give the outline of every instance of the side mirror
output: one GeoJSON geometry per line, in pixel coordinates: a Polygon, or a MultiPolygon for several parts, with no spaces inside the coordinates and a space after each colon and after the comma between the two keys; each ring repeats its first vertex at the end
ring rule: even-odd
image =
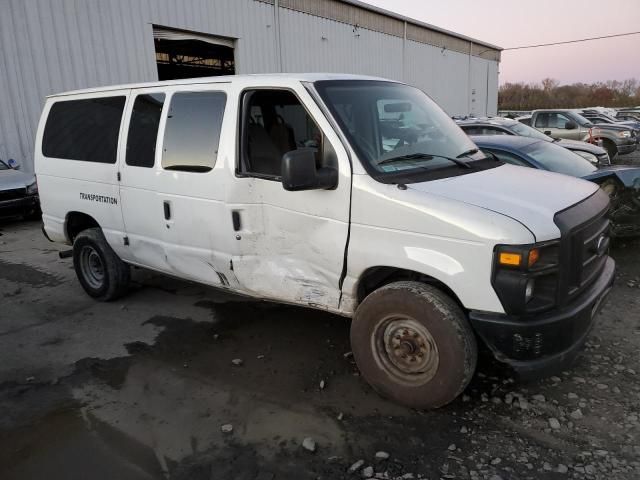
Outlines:
{"type": "Polygon", "coordinates": [[[321,189],[333,189],[337,187],[338,183],[338,170],[330,167],[316,168],[315,153],[311,150],[300,149],[287,152],[282,159],[282,183],[285,190],[292,191],[312,190],[321,189]]]}
{"type": "Polygon", "coordinates": [[[578,128],[577,124],[574,122],[570,121],[565,124],[565,129],[568,130],[573,130],[578,128]]]}

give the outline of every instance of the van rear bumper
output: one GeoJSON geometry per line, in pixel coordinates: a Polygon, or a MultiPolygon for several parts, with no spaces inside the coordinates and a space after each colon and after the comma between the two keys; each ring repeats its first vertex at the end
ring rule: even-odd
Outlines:
{"type": "Polygon", "coordinates": [[[586,291],[571,304],[563,308],[533,316],[519,318],[506,315],[472,311],[469,316],[473,328],[495,355],[496,359],[511,366],[520,377],[527,378],[541,377],[561,370],[570,365],[579,352],[594,324],[595,318],[613,284],[616,263],[609,257],[599,279],[586,291]]]}

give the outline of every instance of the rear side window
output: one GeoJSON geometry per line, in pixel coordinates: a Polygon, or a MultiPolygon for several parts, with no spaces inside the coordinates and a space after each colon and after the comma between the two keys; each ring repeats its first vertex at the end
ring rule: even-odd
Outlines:
{"type": "Polygon", "coordinates": [[[130,122],[127,142],[126,165],[150,168],[154,166],[158,130],[165,97],[161,92],[154,94],[143,94],[136,97],[134,104],[130,122]]]}
{"type": "Polygon", "coordinates": [[[118,96],[76,100],[60,101],[55,103],[51,108],[47,120],[43,136],[42,153],[47,157],[111,164],[116,163],[119,131],[125,103],[125,96],[118,96]]]}
{"type": "Polygon", "coordinates": [[[169,170],[177,170],[195,172],[208,172],[214,167],[217,157],[222,122],[226,101],[226,94],[222,92],[185,92],[174,94],[171,99],[164,136],[162,160],[162,168],[169,170]]]}

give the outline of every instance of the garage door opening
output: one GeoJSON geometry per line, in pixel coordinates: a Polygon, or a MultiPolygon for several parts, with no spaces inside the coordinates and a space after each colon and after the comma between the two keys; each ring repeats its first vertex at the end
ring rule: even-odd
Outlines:
{"type": "Polygon", "coordinates": [[[234,43],[233,39],[202,34],[194,32],[181,31],[153,26],[156,60],[159,80],[181,79],[235,74],[234,43]]]}

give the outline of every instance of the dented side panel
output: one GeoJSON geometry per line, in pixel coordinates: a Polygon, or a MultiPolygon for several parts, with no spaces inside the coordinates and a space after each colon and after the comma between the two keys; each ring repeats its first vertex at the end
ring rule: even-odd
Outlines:
{"type": "MultiPolygon", "coordinates": [[[[351,168],[346,151],[337,135],[303,86],[274,82],[271,88],[292,88],[336,152],[338,160],[339,178],[338,187],[334,190],[285,191],[280,181],[251,177],[235,177],[229,184],[227,203],[230,218],[232,211],[237,211],[240,219],[240,229],[235,232],[235,240],[232,250],[234,273],[246,293],[254,296],[338,311],[340,295],[339,281],[343,270],[345,248],[348,238],[351,179],[351,168]]],[[[236,102],[240,97],[242,88],[238,87],[232,96],[236,102]]]]}

